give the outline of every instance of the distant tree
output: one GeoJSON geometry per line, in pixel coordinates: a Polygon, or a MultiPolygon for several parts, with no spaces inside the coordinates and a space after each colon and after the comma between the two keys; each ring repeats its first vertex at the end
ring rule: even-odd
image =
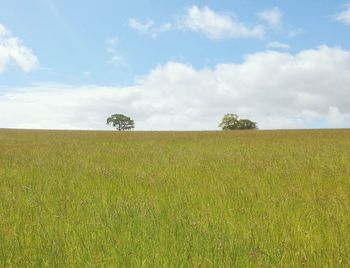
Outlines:
{"type": "Polygon", "coordinates": [[[237,129],[238,121],[238,116],[235,114],[227,114],[223,117],[222,121],[219,126],[220,128],[221,126],[222,130],[228,130],[237,129]]]}
{"type": "Polygon", "coordinates": [[[253,122],[247,119],[238,119],[238,116],[235,114],[227,114],[223,117],[222,121],[219,126],[220,128],[221,126],[222,130],[242,130],[253,129],[257,129],[257,123],[255,122],[253,122]]]}
{"type": "Polygon", "coordinates": [[[107,125],[111,125],[117,129],[119,131],[131,130],[132,129],[135,127],[134,121],[128,117],[122,114],[114,114],[107,118],[107,125]]]}
{"type": "Polygon", "coordinates": [[[238,129],[257,129],[257,123],[255,122],[253,122],[247,119],[240,119],[238,122],[238,129]]]}

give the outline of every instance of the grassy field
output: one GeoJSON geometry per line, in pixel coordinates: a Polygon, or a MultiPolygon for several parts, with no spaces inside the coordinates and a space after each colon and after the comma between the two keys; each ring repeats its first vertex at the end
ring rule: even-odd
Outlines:
{"type": "Polygon", "coordinates": [[[144,267],[293,267],[350,267],[350,130],[294,131],[193,132],[131,132],[127,133],[105,132],[0,130],[0,266],[27,267],[53,266],[144,267]]]}

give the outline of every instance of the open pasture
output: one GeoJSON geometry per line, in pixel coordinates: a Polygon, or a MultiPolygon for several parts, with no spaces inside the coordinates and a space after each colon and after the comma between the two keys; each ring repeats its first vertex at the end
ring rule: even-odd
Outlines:
{"type": "Polygon", "coordinates": [[[317,267],[350,267],[350,130],[201,132],[125,132],[0,130],[0,266],[26,267],[52,266],[182,267],[290,267],[294,266],[317,267]]]}

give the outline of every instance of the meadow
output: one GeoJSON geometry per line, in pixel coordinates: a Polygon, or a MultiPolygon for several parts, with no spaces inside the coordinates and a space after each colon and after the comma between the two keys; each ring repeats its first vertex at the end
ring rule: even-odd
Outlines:
{"type": "Polygon", "coordinates": [[[0,130],[0,267],[9,267],[250,267],[350,267],[350,130],[251,131],[214,132],[124,132],[0,130]]]}

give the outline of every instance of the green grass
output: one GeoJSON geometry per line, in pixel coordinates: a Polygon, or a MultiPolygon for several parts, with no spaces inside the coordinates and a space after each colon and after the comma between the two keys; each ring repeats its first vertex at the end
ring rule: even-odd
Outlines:
{"type": "Polygon", "coordinates": [[[0,130],[0,266],[25,267],[55,266],[142,267],[278,267],[350,267],[350,130],[295,131],[192,132],[130,132],[28,131],[0,130]]]}

